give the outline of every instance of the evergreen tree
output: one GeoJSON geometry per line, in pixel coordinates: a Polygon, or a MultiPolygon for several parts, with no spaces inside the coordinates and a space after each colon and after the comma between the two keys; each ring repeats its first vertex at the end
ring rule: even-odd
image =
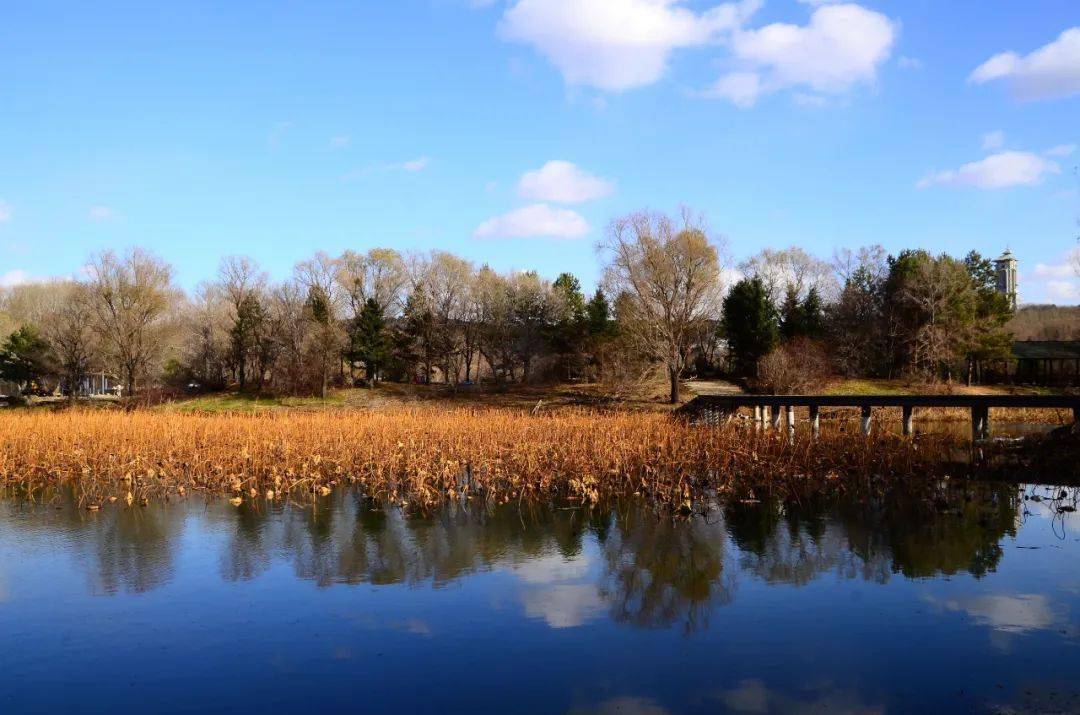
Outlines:
{"type": "Polygon", "coordinates": [[[349,333],[349,344],[344,356],[352,363],[363,362],[367,379],[372,382],[376,382],[381,368],[386,364],[391,352],[391,344],[382,311],[378,303],[370,297],[365,303],[360,313],[351,323],[349,333]]]}
{"type": "Polygon", "coordinates": [[[826,327],[824,308],[820,295],[816,287],[811,287],[801,305],[801,335],[818,340],[824,336],[826,327]]]}
{"type": "Polygon", "coordinates": [[[586,306],[588,334],[593,337],[604,335],[610,333],[612,325],[610,305],[602,289],[598,288],[586,306]]]}
{"type": "Polygon", "coordinates": [[[797,289],[793,286],[789,285],[786,290],[785,297],[780,309],[779,322],[779,333],[782,340],[786,342],[804,334],[804,323],[803,306],[799,299],[797,289]]]}
{"type": "Polygon", "coordinates": [[[250,359],[257,347],[258,337],[266,317],[265,311],[258,297],[254,293],[249,293],[242,298],[237,306],[235,320],[229,331],[230,345],[237,371],[237,375],[240,388],[246,387],[247,369],[250,359]]]}
{"type": "Polygon", "coordinates": [[[576,277],[568,273],[562,273],[552,285],[555,301],[556,316],[551,328],[549,342],[557,358],[556,367],[560,377],[564,379],[574,376],[579,372],[584,362],[585,343],[588,330],[588,316],[585,299],[581,291],[580,284],[576,277]]]}
{"type": "Polygon", "coordinates": [[[55,358],[50,345],[33,326],[24,325],[9,336],[0,348],[0,379],[17,383],[22,391],[34,383],[41,384],[46,378],[55,374],[56,370],[55,358]]]}
{"type": "Polygon", "coordinates": [[[723,302],[723,327],[736,372],[741,375],[750,376],[755,374],[758,361],[772,350],[778,342],[779,334],[776,310],[769,299],[765,286],[760,278],[742,279],[735,284],[723,302]]]}
{"type": "Polygon", "coordinates": [[[420,365],[423,369],[423,381],[426,385],[431,379],[432,369],[438,353],[437,346],[438,341],[435,317],[429,306],[429,302],[421,287],[409,294],[405,304],[401,329],[395,341],[395,357],[401,366],[411,377],[415,377],[415,368],[420,365]]]}

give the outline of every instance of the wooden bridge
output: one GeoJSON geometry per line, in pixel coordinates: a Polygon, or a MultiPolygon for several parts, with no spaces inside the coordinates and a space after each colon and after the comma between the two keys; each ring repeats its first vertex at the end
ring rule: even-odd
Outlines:
{"type": "Polygon", "coordinates": [[[902,433],[909,436],[913,434],[916,410],[920,408],[958,408],[971,410],[972,441],[986,440],[990,435],[989,408],[1043,408],[1072,410],[1073,419],[1080,422],[1080,395],[977,395],[876,395],[854,396],[820,395],[710,395],[697,397],[679,409],[678,413],[713,424],[733,416],[741,408],[750,408],[755,424],[760,428],[785,429],[792,435],[795,429],[795,407],[807,407],[812,435],[820,434],[820,408],[855,408],[861,410],[861,429],[864,436],[871,433],[873,422],[873,410],[880,408],[902,408],[902,433]]]}

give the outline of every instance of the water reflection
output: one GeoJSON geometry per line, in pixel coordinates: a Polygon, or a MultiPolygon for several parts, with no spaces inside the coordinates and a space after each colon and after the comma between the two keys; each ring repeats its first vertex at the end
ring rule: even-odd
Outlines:
{"type": "Polygon", "coordinates": [[[401,711],[469,709],[499,711],[497,690],[529,678],[545,685],[514,703],[520,711],[590,713],[769,712],[883,712],[995,707],[1024,701],[1027,679],[1048,683],[1038,692],[1068,694],[1080,653],[1080,577],[1073,567],[1079,552],[1074,489],[959,482],[930,494],[892,495],[884,501],[810,503],[736,502],[714,506],[706,516],[677,521],[641,502],[627,501],[589,509],[565,505],[481,507],[471,502],[413,515],[348,491],[336,492],[313,506],[192,500],[133,508],[110,504],[97,513],[78,508],[68,494],[41,502],[0,501],[0,628],[12,645],[0,651],[0,668],[12,675],[0,690],[0,711],[22,711],[42,697],[40,710],[74,708],[60,689],[19,688],[51,675],[56,660],[77,662],[86,686],[108,681],[110,658],[139,663],[145,684],[101,704],[124,705],[166,689],[174,710],[199,709],[172,682],[220,683],[221,710],[258,704],[269,711],[302,709],[306,690],[265,688],[249,703],[219,675],[243,667],[253,683],[265,672],[289,673],[340,705],[356,672],[366,672],[373,697],[401,711]],[[431,684],[415,688],[414,675],[422,667],[431,684]],[[893,678],[899,666],[912,675],[902,683],[893,678]],[[991,699],[955,695],[991,691],[991,699]]]}
{"type": "Polygon", "coordinates": [[[980,578],[995,568],[1002,556],[1001,539],[1015,535],[1024,504],[1037,509],[1042,502],[1025,502],[1023,490],[1005,483],[961,486],[932,498],[891,499],[887,505],[833,503],[827,504],[732,503],[704,518],[673,520],[640,503],[626,503],[606,508],[450,506],[428,514],[409,515],[350,491],[339,492],[313,506],[185,502],[139,508],[109,507],[96,514],[80,510],[69,497],[60,496],[44,504],[4,502],[5,522],[16,521],[19,532],[62,534],[88,573],[92,589],[100,593],[149,591],[169,581],[178,544],[189,521],[196,520],[203,531],[226,535],[219,557],[221,577],[229,581],[255,580],[277,563],[289,563],[295,576],[319,584],[446,584],[469,574],[494,570],[512,573],[522,582],[527,612],[544,617],[553,628],[578,625],[605,607],[615,621],[646,627],[678,625],[689,631],[705,625],[709,610],[735,598],[737,571],[771,583],[805,586],[824,574],[885,584],[895,572],[914,579],[965,572],[980,578]]]}

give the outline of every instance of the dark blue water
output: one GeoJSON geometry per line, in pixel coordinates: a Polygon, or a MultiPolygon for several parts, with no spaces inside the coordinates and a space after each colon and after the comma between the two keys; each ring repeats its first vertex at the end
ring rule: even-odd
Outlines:
{"type": "Polygon", "coordinates": [[[0,712],[401,712],[683,713],[1080,711],[1080,518],[1057,509],[1075,503],[1072,489],[1058,502],[1059,489],[980,483],[947,490],[934,498],[891,499],[888,504],[836,503],[800,507],[737,503],[685,522],[662,518],[640,503],[601,509],[449,509],[422,517],[381,508],[349,492],[334,494],[316,509],[278,506],[260,510],[198,500],[133,509],[112,505],[92,514],[61,498],[43,505],[8,499],[0,504],[0,712]]]}

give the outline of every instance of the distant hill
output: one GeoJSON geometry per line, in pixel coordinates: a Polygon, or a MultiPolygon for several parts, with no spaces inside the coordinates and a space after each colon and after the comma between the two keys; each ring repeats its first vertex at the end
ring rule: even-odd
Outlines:
{"type": "Polygon", "coordinates": [[[1032,305],[1027,305],[1020,308],[1006,327],[1014,333],[1016,340],[1080,340],[1080,306],[1032,305]]]}

